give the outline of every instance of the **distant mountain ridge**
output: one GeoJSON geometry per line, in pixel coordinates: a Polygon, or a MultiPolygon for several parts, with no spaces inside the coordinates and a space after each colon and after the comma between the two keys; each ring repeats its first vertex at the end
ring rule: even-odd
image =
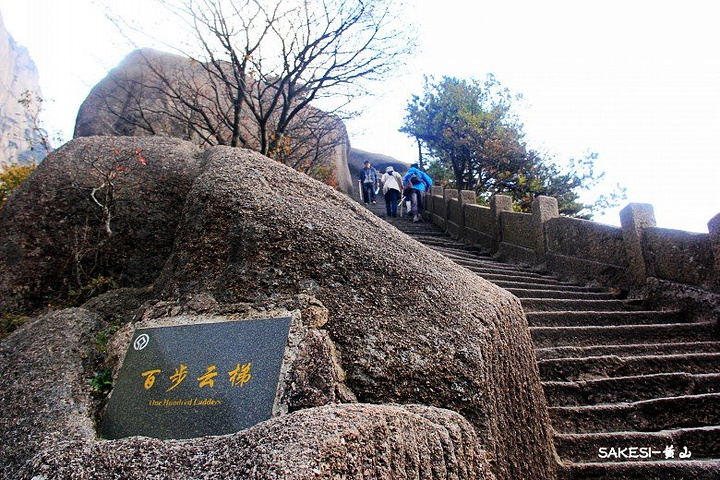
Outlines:
{"type": "Polygon", "coordinates": [[[0,71],[0,166],[12,163],[26,164],[39,161],[45,156],[45,151],[31,151],[32,142],[27,140],[36,137],[33,128],[32,113],[19,102],[24,92],[31,91],[32,97],[41,96],[38,71],[27,49],[16,42],[6,29],[0,12],[0,71]]]}

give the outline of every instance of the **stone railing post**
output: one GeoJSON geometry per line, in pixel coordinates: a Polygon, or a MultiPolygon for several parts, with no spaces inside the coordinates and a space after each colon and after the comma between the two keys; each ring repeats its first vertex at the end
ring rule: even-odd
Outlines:
{"type": "Polygon", "coordinates": [[[458,191],[455,189],[446,188],[443,192],[444,196],[444,210],[443,215],[445,223],[445,232],[447,233],[449,230],[448,226],[450,218],[450,202],[452,199],[456,200],[459,198],[458,191]]]}
{"type": "Polygon", "coordinates": [[[429,205],[428,213],[431,222],[445,229],[445,220],[437,212],[445,210],[444,187],[440,186],[432,186],[430,191],[431,203],[425,203],[429,205]]]}
{"type": "Polygon", "coordinates": [[[442,187],[437,187],[433,186],[426,192],[425,196],[424,209],[429,217],[433,217],[432,216],[434,209],[434,196],[440,194],[438,195],[442,196],[442,187]],[[439,193],[437,192],[439,188],[439,193]]]}
{"type": "Polygon", "coordinates": [[[538,264],[545,262],[545,257],[547,245],[544,224],[550,219],[559,217],[559,211],[557,199],[545,196],[537,196],[532,203],[532,217],[535,233],[535,257],[538,264]]]}
{"type": "Polygon", "coordinates": [[[451,199],[457,199],[459,198],[458,191],[454,189],[449,189],[449,188],[444,190],[444,197],[446,201],[450,200],[451,199]]]}
{"type": "Polygon", "coordinates": [[[632,284],[636,286],[641,286],[645,285],[648,274],[643,249],[643,232],[646,228],[655,227],[656,223],[653,206],[649,204],[631,203],[621,210],[620,215],[622,234],[629,267],[628,268],[629,278],[632,284]]]}
{"type": "Polygon", "coordinates": [[[493,231],[491,232],[492,238],[492,247],[493,251],[497,252],[502,241],[502,236],[501,213],[504,212],[508,212],[512,211],[512,197],[504,195],[494,195],[490,201],[490,207],[493,220],[493,231]]]}
{"type": "Polygon", "coordinates": [[[472,190],[461,190],[460,195],[460,201],[464,204],[476,204],[477,202],[475,192],[472,190]]]}
{"type": "Polygon", "coordinates": [[[433,195],[442,196],[443,196],[444,187],[440,186],[432,186],[431,189],[433,195]]]}
{"type": "MultiPolygon", "coordinates": [[[[475,192],[471,190],[460,190],[459,193],[459,200],[460,204],[459,211],[459,215],[456,219],[458,227],[457,235],[459,240],[465,239],[466,235],[465,230],[466,221],[465,216],[465,205],[469,204],[471,205],[477,203],[475,192]]],[[[450,210],[448,210],[448,215],[450,215],[450,210]]]]}

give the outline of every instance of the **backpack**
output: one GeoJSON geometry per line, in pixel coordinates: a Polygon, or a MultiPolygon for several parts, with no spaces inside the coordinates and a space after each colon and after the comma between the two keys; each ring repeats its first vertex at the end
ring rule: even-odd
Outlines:
{"type": "Polygon", "coordinates": [[[428,182],[423,178],[419,172],[413,172],[409,178],[409,181],[412,186],[416,186],[420,184],[423,184],[425,188],[423,189],[428,190],[429,190],[430,186],[428,182]]]}

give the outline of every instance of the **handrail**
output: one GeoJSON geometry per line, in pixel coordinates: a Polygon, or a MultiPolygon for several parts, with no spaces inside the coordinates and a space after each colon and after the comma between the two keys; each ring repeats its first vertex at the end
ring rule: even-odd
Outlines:
{"type": "Polygon", "coordinates": [[[591,221],[559,216],[557,199],[540,195],[533,201],[531,214],[512,212],[512,198],[501,194],[492,197],[489,207],[477,205],[474,192],[433,187],[425,206],[424,216],[443,228],[454,238],[479,246],[488,253],[508,260],[523,263],[556,273],[632,290],[644,287],[650,278],[679,283],[720,294],[720,213],[708,222],[709,234],[703,234],[657,228],[652,204],[631,203],[620,212],[621,227],[615,227],[591,221]]]}

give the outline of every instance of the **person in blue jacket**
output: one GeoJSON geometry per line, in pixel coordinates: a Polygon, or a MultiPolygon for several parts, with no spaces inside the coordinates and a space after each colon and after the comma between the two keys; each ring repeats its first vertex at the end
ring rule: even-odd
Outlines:
{"type": "Polygon", "coordinates": [[[405,190],[406,196],[409,196],[411,203],[411,208],[410,212],[412,216],[412,221],[417,222],[422,219],[420,213],[424,204],[424,199],[427,191],[429,191],[433,183],[431,177],[419,168],[418,164],[414,162],[403,177],[403,183],[405,190]]]}

